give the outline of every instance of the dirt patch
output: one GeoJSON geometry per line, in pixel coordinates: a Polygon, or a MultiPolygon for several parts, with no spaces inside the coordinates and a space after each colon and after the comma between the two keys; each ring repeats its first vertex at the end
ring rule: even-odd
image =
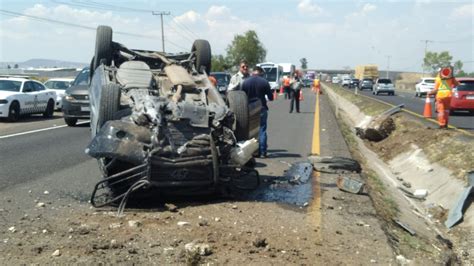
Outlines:
{"type": "Polygon", "coordinates": [[[423,150],[428,156],[431,163],[437,163],[449,169],[454,173],[456,177],[462,180],[466,180],[466,172],[474,168],[474,143],[473,139],[453,130],[442,130],[430,128],[425,126],[420,122],[409,119],[404,114],[399,114],[395,116],[396,130],[387,138],[379,142],[370,142],[366,141],[365,144],[382,157],[387,162],[394,158],[398,155],[412,149],[411,144],[415,144],[423,150]],[[462,151],[462,156],[459,155],[462,151]]]}

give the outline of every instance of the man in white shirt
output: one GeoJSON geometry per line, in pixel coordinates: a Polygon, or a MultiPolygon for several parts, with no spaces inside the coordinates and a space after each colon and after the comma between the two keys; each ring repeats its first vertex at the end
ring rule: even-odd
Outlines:
{"type": "Polygon", "coordinates": [[[241,87],[244,79],[245,80],[248,76],[249,78],[248,64],[246,60],[241,60],[240,65],[239,72],[232,76],[228,87],[228,91],[235,90],[241,90],[241,87]]]}

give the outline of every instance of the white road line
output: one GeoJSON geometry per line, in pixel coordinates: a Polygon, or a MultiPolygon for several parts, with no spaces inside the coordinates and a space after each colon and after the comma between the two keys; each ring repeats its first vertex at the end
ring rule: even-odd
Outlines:
{"type": "MultiPolygon", "coordinates": [[[[69,127],[66,125],[61,125],[59,126],[55,126],[47,128],[40,129],[29,131],[18,133],[8,135],[0,136],[0,139],[3,139],[18,136],[30,134],[39,132],[51,130],[60,128],[69,127]]],[[[84,121],[82,122],[78,122],[77,125],[85,124],[91,122],[89,121],[84,121]]]]}

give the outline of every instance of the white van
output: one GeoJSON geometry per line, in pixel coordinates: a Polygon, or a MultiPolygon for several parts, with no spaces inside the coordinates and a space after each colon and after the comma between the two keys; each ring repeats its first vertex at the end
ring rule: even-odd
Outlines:
{"type": "Polygon", "coordinates": [[[339,77],[336,76],[332,78],[332,83],[335,84],[339,84],[340,82],[340,81],[339,77]]]}

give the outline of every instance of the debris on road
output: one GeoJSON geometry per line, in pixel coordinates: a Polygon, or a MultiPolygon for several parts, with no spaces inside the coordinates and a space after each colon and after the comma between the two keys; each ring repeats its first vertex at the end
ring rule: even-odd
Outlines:
{"type": "Polygon", "coordinates": [[[290,184],[296,185],[308,182],[312,175],[312,172],[313,168],[311,164],[306,162],[300,162],[292,164],[291,165],[289,169],[285,171],[284,176],[288,181],[289,185],[290,184]]]}
{"type": "Polygon", "coordinates": [[[36,205],[36,207],[41,207],[39,208],[45,207],[46,204],[42,202],[38,202],[36,205]]]}
{"type": "Polygon", "coordinates": [[[409,234],[413,236],[417,233],[414,230],[407,225],[399,221],[394,219],[393,221],[403,229],[409,233],[411,233],[409,234]]]}
{"type": "MultiPolygon", "coordinates": [[[[428,194],[428,191],[425,189],[417,189],[413,192],[410,190],[401,186],[398,186],[398,189],[405,193],[406,196],[419,200],[425,200],[428,194]]],[[[411,185],[407,187],[411,187],[411,185]]]]}
{"type": "Polygon", "coordinates": [[[464,190],[459,197],[455,204],[449,211],[448,218],[445,222],[445,227],[449,228],[453,227],[458,221],[462,219],[463,215],[464,204],[471,193],[472,193],[474,185],[474,171],[470,171],[468,174],[468,182],[469,186],[464,189],[464,190]]]}
{"type": "Polygon", "coordinates": [[[340,170],[342,170],[360,173],[361,171],[361,167],[359,163],[355,160],[348,158],[336,156],[322,156],[312,155],[307,158],[313,166],[314,170],[321,172],[336,173],[340,170]]]}
{"type": "Polygon", "coordinates": [[[266,247],[268,244],[267,240],[265,239],[267,238],[258,237],[252,242],[253,246],[261,248],[259,247],[266,247]]]}
{"type": "Polygon", "coordinates": [[[61,253],[59,249],[58,249],[54,251],[51,256],[53,257],[57,257],[61,255],[61,253]]]}
{"type": "Polygon", "coordinates": [[[358,194],[362,193],[364,189],[365,183],[358,180],[347,177],[343,177],[341,176],[339,177],[338,177],[336,182],[337,186],[340,190],[356,194],[358,194]]]}
{"type": "Polygon", "coordinates": [[[128,223],[129,227],[136,228],[141,226],[143,224],[139,221],[135,220],[132,220],[128,221],[128,223]]]}
{"type": "Polygon", "coordinates": [[[165,207],[167,210],[168,211],[172,212],[176,212],[178,211],[178,207],[175,205],[170,203],[167,203],[166,202],[165,207]]]}
{"type": "Polygon", "coordinates": [[[366,139],[370,141],[374,141],[377,142],[382,140],[389,136],[395,128],[395,124],[391,116],[396,113],[402,111],[400,109],[404,107],[404,104],[396,106],[371,119],[368,123],[356,128],[356,134],[362,139],[366,139]]]}
{"type": "Polygon", "coordinates": [[[184,221],[180,221],[176,223],[178,224],[176,225],[183,227],[183,226],[187,226],[192,225],[188,222],[184,221]]]}
{"type": "Polygon", "coordinates": [[[196,243],[193,241],[194,242],[186,243],[184,247],[186,251],[188,254],[193,255],[207,256],[212,254],[212,250],[210,246],[207,244],[200,243],[196,243]]]}

